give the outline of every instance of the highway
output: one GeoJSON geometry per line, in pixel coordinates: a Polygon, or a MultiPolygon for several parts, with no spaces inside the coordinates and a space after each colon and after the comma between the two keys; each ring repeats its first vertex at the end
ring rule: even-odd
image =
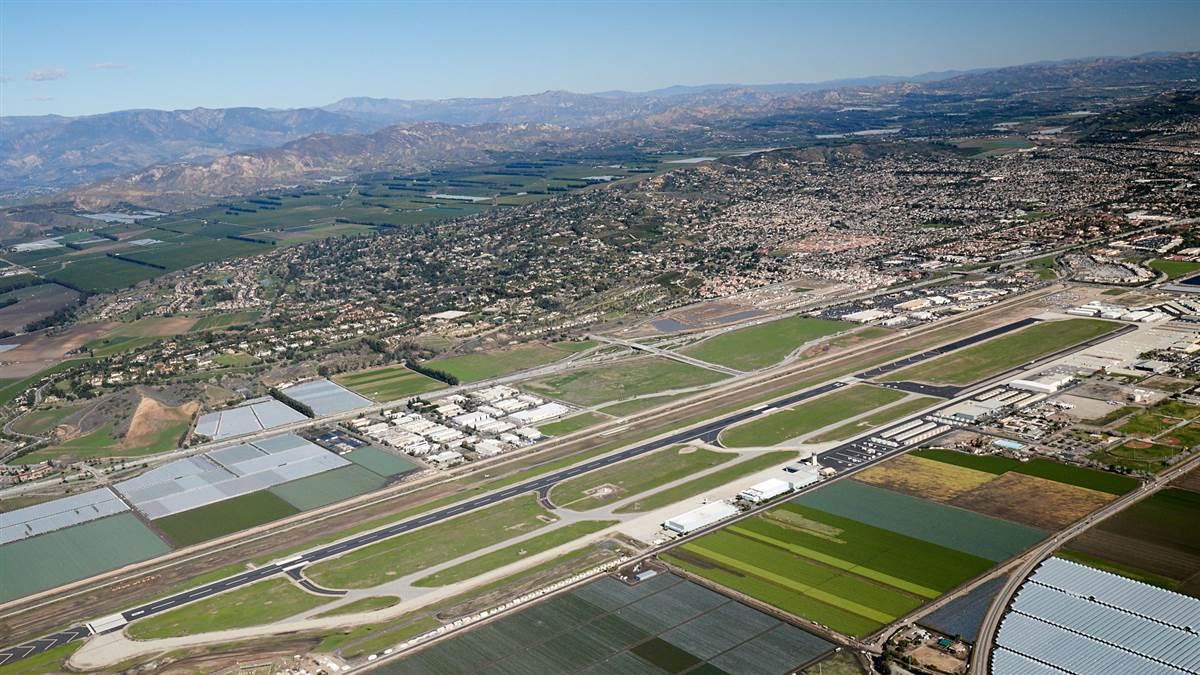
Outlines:
{"type": "MultiPolygon", "coordinates": [[[[784,408],[850,385],[845,380],[826,383],[749,409],[736,412],[650,441],[431,512],[376,530],[364,533],[261,567],[162,598],[121,612],[126,622],[140,619],[283,573],[295,576],[304,567],[440,521],[483,508],[524,493],[546,494],[553,485],[578,475],[662,448],[698,439],[713,440],[724,428],[780,408],[784,408]]],[[[840,471],[860,469],[902,450],[868,452],[863,445],[865,438],[853,440],[821,453],[821,462],[840,471]]],[[[0,666],[92,634],[87,627],[78,627],[0,651],[0,666]]],[[[949,343],[956,349],[1019,329],[1037,320],[1022,319],[949,343]]],[[[950,344],[903,358],[900,362],[905,366],[941,355],[950,349],[950,344]]],[[[1045,357],[1049,359],[1122,334],[1127,331],[1120,330],[1045,357]]],[[[875,368],[858,374],[854,379],[863,379],[896,369],[875,368]]],[[[1125,330],[1136,330],[1135,326],[1127,326],[1125,330]]]]}

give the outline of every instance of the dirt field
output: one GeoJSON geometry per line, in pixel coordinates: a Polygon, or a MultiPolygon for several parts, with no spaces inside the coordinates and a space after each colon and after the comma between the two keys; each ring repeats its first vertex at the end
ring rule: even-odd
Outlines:
{"type": "Polygon", "coordinates": [[[16,332],[22,331],[28,323],[48,316],[61,307],[71,304],[80,296],[78,292],[56,284],[43,284],[36,286],[16,290],[3,295],[7,298],[17,298],[19,302],[0,309],[0,329],[16,332]]]}
{"type": "Polygon", "coordinates": [[[1113,499],[1113,495],[1027,475],[1009,472],[986,485],[958,496],[950,504],[977,512],[1044,529],[1058,529],[1080,519],[1113,499]]]}
{"type": "Polygon", "coordinates": [[[21,346],[3,353],[0,357],[4,364],[0,366],[0,379],[22,379],[54,365],[68,353],[91,341],[104,336],[113,328],[114,324],[108,323],[76,325],[56,335],[49,335],[46,330],[30,334],[14,339],[20,342],[21,346]]]}
{"type": "Polygon", "coordinates": [[[188,421],[199,410],[199,404],[193,401],[178,407],[169,407],[151,397],[144,396],[135,411],[128,430],[123,438],[122,445],[128,448],[143,447],[154,443],[165,429],[183,421],[188,421]]]}
{"type": "Polygon", "coordinates": [[[1070,549],[1127,565],[1173,579],[1187,579],[1200,571],[1200,556],[1194,556],[1175,549],[1096,528],[1092,528],[1066,544],[1070,549]]]}
{"type": "Polygon", "coordinates": [[[1200,469],[1192,469],[1182,476],[1171,482],[1173,486],[1189,490],[1196,492],[1200,492],[1200,469]]]}
{"type": "Polygon", "coordinates": [[[857,480],[918,497],[948,502],[962,494],[974,490],[997,478],[992,474],[910,455],[902,455],[896,458],[861,472],[855,476],[857,480]]]}

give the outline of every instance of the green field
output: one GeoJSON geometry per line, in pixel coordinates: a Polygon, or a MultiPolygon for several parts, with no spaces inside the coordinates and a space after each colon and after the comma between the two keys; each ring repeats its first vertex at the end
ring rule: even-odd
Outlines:
{"type": "Polygon", "coordinates": [[[430,368],[450,373],[464,383],[469,383],[493,378],[560,360],[579,350],[584,343],[567,342],[551,344],[527,344],[500,351],[477,353],[428,361],[422,364],[430,368]]]}
{"type": "Polygon", "coordinates": [[[388,477],[410,472],[418,468],[416,464],[405,458],[372,446],[363,446],[348,453],[343,457],[381,476],[388,477]]]}
{"type": "Polygon", "coordinates": [[[612,419],[606,415],[586,411],[557,421],[538,426],[538,431],[547,436],[561,436],[593,426],[612,419]]]}
{"type": "Polygon", "coordinates": [[[386,481],[383,477],[357,464],[352,464],[288,482],[268,489],[272,493],[301,511],[318,508],[375,490],[383,486],[386,481]]]}
{"type": "Polygon", "coordinates": [[[316,615],[317,618],[373,611],[393,606],[400,602],[401,598],[394,596],[372,596],[356,600],[336,608],[331,609],[316,615]]]}
{"type": "Polygon", "coordinates": [[[1150,268],[1156,271],[1166,274],[1169,279],[1176,279],[1200,270],[1200,263],[1196,262],[1159,259],[1155,259],[1148,263],[1150,268]]]}
{"type": "Polygon", "coordinates": [[[23,456],[16,461],[27,464],[66,457],[81,459],[113,457],[139,457],[177,449],[190,425],[190,420],[180,420],[163,425],[147,442],[135,447],[125,447],[121,440],[113,437],[111,422],[90,433],[51,447],[45,448],[23,456]]]}
{"type": "Polygon", "coordinates": [[[140,640],[151,640],[269,624],[310,610],[330,602],[334,598],[314,595],[300,589],[289,580],[280,578],[266,580],[195,602],[130,624],[126,630],[130,637],[140,640]]]}
{"type": "Polygon", "coordinates": [[[620,521],[589,521],[576,522],[486,554],[481,555],[417,580],[412,585],[420,587],[438,587],[467,580],[550,549],[570,543],[580,538],[614,525],[620,521]]]}
{"type": "Polygon", "coordinates": [[[122,513],[22,540],[0,545],[0,568],[3,572],[3,581],[0,585],[0,603],[81,579],[168,552],[169,547],[131,513],[122,513]]]}
{"type": "Polygon", "coordinates": [[[377,401],[391,401],[414,396],[446,387],[445,383],[422,375],[403,366],[390,366],[383,368],[336,376],[334,381],[362,395],[377,401]]]}
{"type": "Polygon", "coordinates": [[[864,636],[989,568],[992,561],[848,518],[790,502],[695,540],[665,556],[669,561],[708,579],[788,612],[855,636],[864,636]]]}
{"type": "Polygon", "coordinates": [[[83,640],[78,640],[5,665],[0,665],[0,675],[29,675],[33,673],[61,673],[70,672],[65,669],[65,662],[84,644],[83,640]]]}
{"type": "Polygon", "coordinates": [[[163,271],[134,263],[102,256],[72,260],[44,273],[45,278],[70,287],[96,292],[109,292],[134,285],[139,282],[159,276],[163,271]]]}
{"type": "Polygon", "coordinates": [[[1068,320],[1041,322],[1027,327],[888,374],[883,378],[888,381],[903,381],[912,380],[936,384],[967,385],[1001,373],[1022,364],[1121,328],[1123,324],[1093,319],[1070,319],[1068,320]]]}
{"type": "Polygon", "coordinates": [[[1044,539],[1044,531],[851,480],[837,482],[795,498],[792,502],[839,516],[853,519],[933,544],[997,562],[1006,559],[1044,539]]]}
{"type": "Polygon", "coordinates": [[[867,431],[887,424],[893,421],[916,413],[935,404],[941,400],[933,397],[918,396],[888,407],[849,423],[817,435],[808,440],[815,443],[844,440],[867,431]]]}
{"type": "Polygon", "coordinates": [[[252,323],[260,318],[262,312],[258,310],[247,310],[230,313],[208,315],[201,318],[190,328],[190,332],[196,332],[252,323]]]}
{"type": "Polygon", "coordinates": [[[748,447],[771,446],[799,437],[830,425],[898,401],[908,396],[902,391],[866,385],[855,385],[840,389],[789,408],[754,418],[750,421],[727,429],[720,434],[721,443],[729,447],[748,447]]]}
{"type": "Polygon", "coordinates": [[[305,574],[316,583],[327,588],[340,589],[368,588],[398,577],[425,569],[546,526],[557,519],[540,506],[533,495],[524,495],[466,515],[461,516],[361,548],[334,559],[320,562],[306,568],[305,574]]]}
{"type": "Polygon", "coordinates": [[[856,324],[845,322],[794,316],[721,334],[684,349],[682,353],[701,360],[741,370],[754,370],[777,363],[804,343],[822,337],[854,328],[856,324]]]}
{"type": "Polygon", "coordinates": [[[169,271],[180,270],[194,265],[252,255],[271,250],[272,246],[227,238],[215,239],[196,237],[146,247],[142,250],[131,250],[122,251],[122,256],[129,259],[160,266],[169,271]]]}
{"type": "Polygon", "coordinates": [[[1165,460],[1180,453],[1181,449],[1157,444],[1134,441],[1129,441],[1113,448],[1097,451],[1089,455],[1089,458],[1107,465],[1121,467],[1133,470],[1154,473],[1167,467],[1165,460]]]}
{"type": "Polygon", "coordinates": [[[780,465],[796,458],[797,453],[790,451],[773,451],[752,456],[735,464],[667,489],[653,493],[630,502],[616,509],[616,513],[626,513],[645,512],[680,502],[726,485],[742,477],[780,465]]]}
{"type": "Polygon", "coordinates": [[[1134,416],[1115,429],[1122,434],[1149,437],[1158,435],[1172,426],[1172,423],[1153,413],[1145,412],[1134,416]]]}
{"type": "Polygon", "coordinates": [[[13,429],[20,433],[29,434],[42,434],[52,429],[73,413],[78,411],[79,407],[67,406],[52,408],[47,408],[30,411],[17,419],[13,424],[13,429]]]}
{"type": "Polygon", "coordinates": [[[617,417],[624,417],[694,395],[696,393],[682,393],[673,395],[653,396],[626,401],[605,406],[599,409],[603,413],[617,417]]]}
{"type": "Polygon", "coordinates": [[[914,450],[912,455],[999,475],[1011,471],[1116,495],[1126,494],[1139,486],[1136,479],[1086,468],[1073,466],[1039,458],[1026,462],[999,456],[973,455],[951,450],[937,449],[914,450]]]}
{"type": "Polygon", "coordinates": [[[519,386],[534,393],[583,406],[589,406],[664,391],[712,384],[726,378],[724,374],[663,358],[652,357],[606,366],[589,367],[543,378],[524,381],[519,386]]]}
{"type": "Polygon", "coordinates": [[[155,526],[179,547],[188,546],[270,522],[298,513],[299,509],[269,491],[264,490],[243,495],[160,518],[154,521],[155,526]]]}
{"type": "Polygon", "coordinates": [[[667,448],[608,466],[570,479],[556,485],[549,495],[555,505],[575,511],[585,511],[610,504],[734,459],[736,455],[732,453],[721,453],[685,446],[677,446],[667,448]],[[592,493],[599,488],[605,488],[602,493],[592,493]]]}

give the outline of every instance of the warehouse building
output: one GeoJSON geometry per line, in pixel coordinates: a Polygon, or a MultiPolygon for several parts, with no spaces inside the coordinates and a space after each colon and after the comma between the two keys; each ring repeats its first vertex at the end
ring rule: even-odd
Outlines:
{"type": "Polygon", "coordinates": [[[681,535],[688,534],[717,523],[740,513],[739,509],[731,503],[723,501],[709,503],[663,522],[663,528],[681,535]]]}
{"type": "Polygon", "coordinates": [[[1046,374],[1031,378],[1014,380],[1008,383],[1009,388],[1038,393],[1051,394],[1055,393],[1069,385],[1073,379],[1072,375],[1062,374],[1046,374]]]}
{"type": "Polygon", "coordinates": [[[793,491],[793,486],[791,482],[773,478],[754,485],[738,494],[738,499],[753,504],[759,504],[770,500],[793,491]]]}

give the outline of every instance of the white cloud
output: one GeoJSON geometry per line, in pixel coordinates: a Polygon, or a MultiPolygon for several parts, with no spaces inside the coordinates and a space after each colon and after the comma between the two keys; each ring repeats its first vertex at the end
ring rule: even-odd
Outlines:
{"type": "Polygon", "coordinates": [[[93,64],[89,67],[93,70],[122,70],[128,68],[127,64],[107,62],[93,64]]]}
{"type": "Polygon", "coordinates": [[[9,76],[0,75],[0,83],[5,83],[9,82],[13,79],[9,76]]]}
{"type": "Polygon", "coordinates": [[[56,100],[55,97],[49,96],[36,96],[30,98],[31,101],[38,102],[50,102],[56,100]]]}
{"type": "Polygon", "coordinates": [[[59,80],[67,77],[67,71],[61,68],[55,67],[45,67],[34,70],[28,74],[28,79],[35,82],[59,80]]]}

